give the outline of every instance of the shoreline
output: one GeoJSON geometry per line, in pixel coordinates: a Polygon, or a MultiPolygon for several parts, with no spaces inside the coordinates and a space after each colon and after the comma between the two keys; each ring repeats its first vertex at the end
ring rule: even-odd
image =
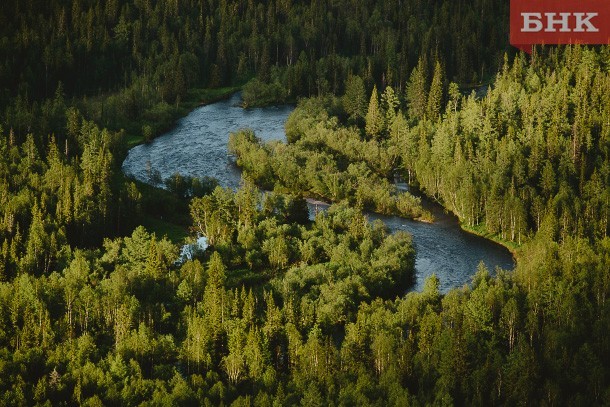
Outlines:
{"type": "Polygon", "coordinates": [[[516,264],[519,257],[519,248],[522,246],[501,238],[496,235],[491,233],[484,228],[484,226],[468,226],[452,211],[446,208],[441,201],[428,196],[423,190],[416,188],[417,194],[414,195],[425,199],[440,207],[444,211],[455,218],[461,230],[472,235],[477,236],[497,244],[503,247],[510,252],[516,264]]]}
{"type": "Polygon", "coordinates": [[[143,134],[125,134],[128,150],[139,145],[149,143],[153,141],[158,137],[172,130],[180,119],[186,116],[196,108],[206,106],[224,100],[228,99],[233,95],[241,90],[241,86],[231,86],[233,87],[213,88],[206,88],[192,89],[188,91],[189,95],[184,102],[180,103],[178,107],[179,111],[171,118],[172,124],[153,136],[150,140],[146,140],[143,134]]]}
{"type": "MultiPolygon", "coordinates": [[[[215,90],[219,93],[207,98],[201,93],[215,91],[214,89],[197,89],[191,91],[192,98],[188,101],[184,102],[181,107],[189,112],[196,108],[219,102],[223,100],[227,100],[240,90],[240,87],[222,88],[215,90]],[[198,96],[199,102],[194,101],[198,96]]],[[[519,246],[498,237],[480,228],[467,226],[456,217],[459,228],[465,232],[482,238],[504,247],[512,256],[516,264],[518,260],[518,252],[519,246]]],[[[334,203],[324,201],[317,197],[309,195],[302,195],[309,205],[329,207],[334,203]]],[[[381,215],[402,217],[417,222],[429,224],[436,223],[427,219],[417,218],[410,218],[395,214],[388,214],[378,213],[381,215]]],[[[139,142],[129,146],[132,148],[138,145],[147,143],[141,135],[139,142]]],[[[445,211],[450,213],[455,217],[454,213],[446,209],[439,201],[434,201],[445,211]]],[[[174,126],[179,119],[185,115],[181,115],[174,119],[174,126]]],[[[431,199],[424,193],[420,191],[422,198],[431,199]]],[[[416,198],[420,194],[414,194],[410,191],[416,198]]],[[[122,176],[129,179],[123,172],[122,176]]],[[[367,212],[376,213],[373,210],[367,212]]]]}
{"type": "MultiPolygon", "coordinates": [[[[394,213],[387,213],[377,212],[371,209],[360,208],[361,211],[383,216],[393,216],[413,221],[418,222],[429,224],[434,224],[436,220],[432,219],[432,220],[420,217],[414,218],[408,217],[400,214],[394,213]]],[[[314,205],[323,205],[328,207],[338,203],[339,202],[329,202],[323,201],[315,197],[308,195],[301,194],[302,198],[309,204],[314,205]]],[[[353,208],[357,208],[354,205],[353,208]]]]}
{"type": "MultiPolygon", "coordinates": [[[[462,222],[459,223],[461,229],[466,232],[473,235],[480,237],[493,242],[505,248],[510,252],[514,259],[516,264],[519,258],[519,250],[522,245],[521,245],[499,238],[497,234],[493,234],[485,230],[478,230],[477,227],[467,226],[462,222]]],[[[479,227],[484,229],[483,225],[479,227]]]]}
{"type": "MultiPolygon", "coordinates": [[[[175,244],[182,245],[189,234],[189,226],[170,218],[161,216],[156,216],[150,213],[142,213],[141,225],[145,226],[148,231],[156,233],[160,237],[165,236],[175,244]]],[[[182,110],[181,114],[173,118],[172,128],[176,126],[178,120],[184,117],[194,109],[228,99],[237,92],[240,92],[241,87],[228,87],[230,88],[206,89],[201,89],[191,90],[192,98],[182,103],[180,107],[182,110]],[[207,98],[202,94],[208,92],[218,92],[220,94],[207,98]]],[[[166,197],[171,193],[162,188],[131,178],[120,169],[120,176],[124,182],[133,182],[137,184],[143,199],[154,199],[156,193],[166,197]]],[[[121,157],[121,166],[131,148],[148,143],[141,134],[136,136],[132,135],[126,151],[125,157],[121,157]]],[[[150,142],[165,133],[156,134],[150,142]]]]}
{"type": "MultiPolygon", "coordinates": [[[[215,97],[209,99],[203,100],[198,103],[196,107],[202,107],[215,103],[225,100],[229,99],[236,93],[241,91],[241,87],[238,87],[233,90],[227,91],[227,92],[215,97]]],[[[189,114],[190,112],[192,110],[189,110],[189,114]]]]}

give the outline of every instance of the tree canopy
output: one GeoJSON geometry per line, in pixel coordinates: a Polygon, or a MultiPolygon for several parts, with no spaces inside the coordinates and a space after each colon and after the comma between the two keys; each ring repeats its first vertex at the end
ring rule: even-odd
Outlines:
{"type": "Polygon", "coordinates": [[[610,196],[610,47],[569,46],[536,49],[531,57],[507,55],[508,1],[377,1],[57,0],[3,0],[0,16],[0,405],[515,405],[605,405],[610,398],[610,244],[608,219],[610,196]],[[238,191],[219,188],[215,179],[175,176],[158,182],[166,191],[126,179],[119,169],[129,147],[167,130],[186,109],[220,97],[243,85],[244,106],[300,100],[286,125],[287,142],[261,143],[250,130],[231,135],[230,147],[245,175],[238,191]],[[437,277],[429,277],[421,292],[407,292],[415,278],[415,245],[408,233],[389,233],[381,222],[369,222],[365,210],[431,221],[419,198],[396,190],[394,180],[401,179],[457,215],[463,227],[513,247],[519,260],[514,271],[474,269],[472,283],[441,294],[437,277]],[[204,234],[210,246],[192,260],[177,262],[179,247],[160,231],[170,224],[192,240],[204,234]],[[333,205],[310,217],[306,197],[324,199],[333,205]]]}

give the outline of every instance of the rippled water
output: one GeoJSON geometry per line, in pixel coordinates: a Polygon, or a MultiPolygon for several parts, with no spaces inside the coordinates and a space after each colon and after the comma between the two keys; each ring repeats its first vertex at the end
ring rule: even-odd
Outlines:
{"type": "Polygon", "coordinates": [[[439,277],[441,291],[445,292],[452,288],[469,283],[478,265],[482,260],[492,274],[497,266],[506,269],[514,269],[514,263],[511,253],[505,248],[495,243],[463,231],[460,227],[456,217],[444,212],[443,208],[439,205],[428,202],[426,206],[435,216],[435,222],[431,224],[409,220],[401,218],[370,214],[369,219],[381,219],[393,230],[405,230],[412,234],[417,249],[416,266],[416,283],[412,290],[421,291],[426,277],[433,273],[439,277]]]}
{"type": "MultiPolygon", "coordinates": [[[[416,280],[414,286],[409,290],[422,291],[426,277],[435,273],[440,278],[440,290],[446,293],[449,289],[469,283],[481,260],[493,275],[497,266],[505,270],[512,270],[514,266],[513,258],[510,252],[502,246],[488,240],[466,232],[461,229],[457,218],[453,215],[448,213],[439,205],[423,197],[422,202],[425,208],[435,216],[435,223],[427,223],[415,221],[395,216],[390,216],[368,213],[369,221],[382,220],[391,231],[403,230],[411,234],[416,247],[416,280]]],[[[309,205],[313,211],[325,210],[328,205],[320,202],[309,205]]]]}
{"type": "MultiPolygon", "coordinates": [[[[242,128],[252,128],[262,140],[285,140],[284,124],[293,107],[286,106],[250,109],[239,108],[240,97],[237,93],[227,100],[198,108],[179,121],[174,129],[146,145],[140,145],[132,148],[123,164],[123,170],[127,175],[149,183],[151,171],[157,171],[165,179],[176,173],[191,176],[209,176],[217,178],[222,186],[235,188],[239,185],[240,173],[228,156],[227,143],[229,134],[242,128]]],[[[455,217],[445,213],[441,207],[424,199],[427,208],[433,212],[436,220],[433,224],[412,221],[403,218],[369,214],[370,219],[381,219],[393,230],[405,230],[412,234],[417,249],[415,290],[421,290],[425,278],[433,272],[439,277],[442,291],[469,283],[481,260],[492,271],[498,266],[504,269],[512,269],[514,265],[512,255],[503,247],[487,240],[462,231],[455,217]]]]}
{"type": "Polygon", "coordinates": [[[256,135],[265,141],[285,139],[284,124],[293,107],[287,106],[247,109],[242,109],[239,105],[241,100],[239,94],[235,94],[229,99],[195,109],[185,117],[179,120],[174,129],[146,144],[139,145],[131,149],[122,166],[123,172],[127,175],[144,182],[150,182],[152,173],[157,171],[164,180],[176,173],[186,176],[209,176],[218,179],[222,186],[235,188],[239,186],[240,172],[228,155],[227,144],[229,134],[244,128],[249,128],[255,131],[256,135]]]}

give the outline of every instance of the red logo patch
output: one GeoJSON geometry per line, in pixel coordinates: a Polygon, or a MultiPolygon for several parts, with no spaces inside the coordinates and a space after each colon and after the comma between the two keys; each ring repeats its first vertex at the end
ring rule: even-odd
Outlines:
{"type": "Polygon", "coordinates": [[[510,15],[510,44],[530,54],[533,46],[537,44],[545,45],[558,44],[610,44],[610,0],[511,0],[510,15]]]}

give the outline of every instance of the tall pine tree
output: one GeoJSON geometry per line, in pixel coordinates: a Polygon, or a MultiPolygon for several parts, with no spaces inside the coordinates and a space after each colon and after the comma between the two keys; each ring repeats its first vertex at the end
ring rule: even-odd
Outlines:
{"type": "Polygon", "coordinates": [[[379,137],[385,128],[385,119],[383,113],[379,104],[379,100],[376,85],[375,85],[372,92],[365,120],[366,124],[365,130],[367,135],[371,137],[375,138],[379,137]]]}

